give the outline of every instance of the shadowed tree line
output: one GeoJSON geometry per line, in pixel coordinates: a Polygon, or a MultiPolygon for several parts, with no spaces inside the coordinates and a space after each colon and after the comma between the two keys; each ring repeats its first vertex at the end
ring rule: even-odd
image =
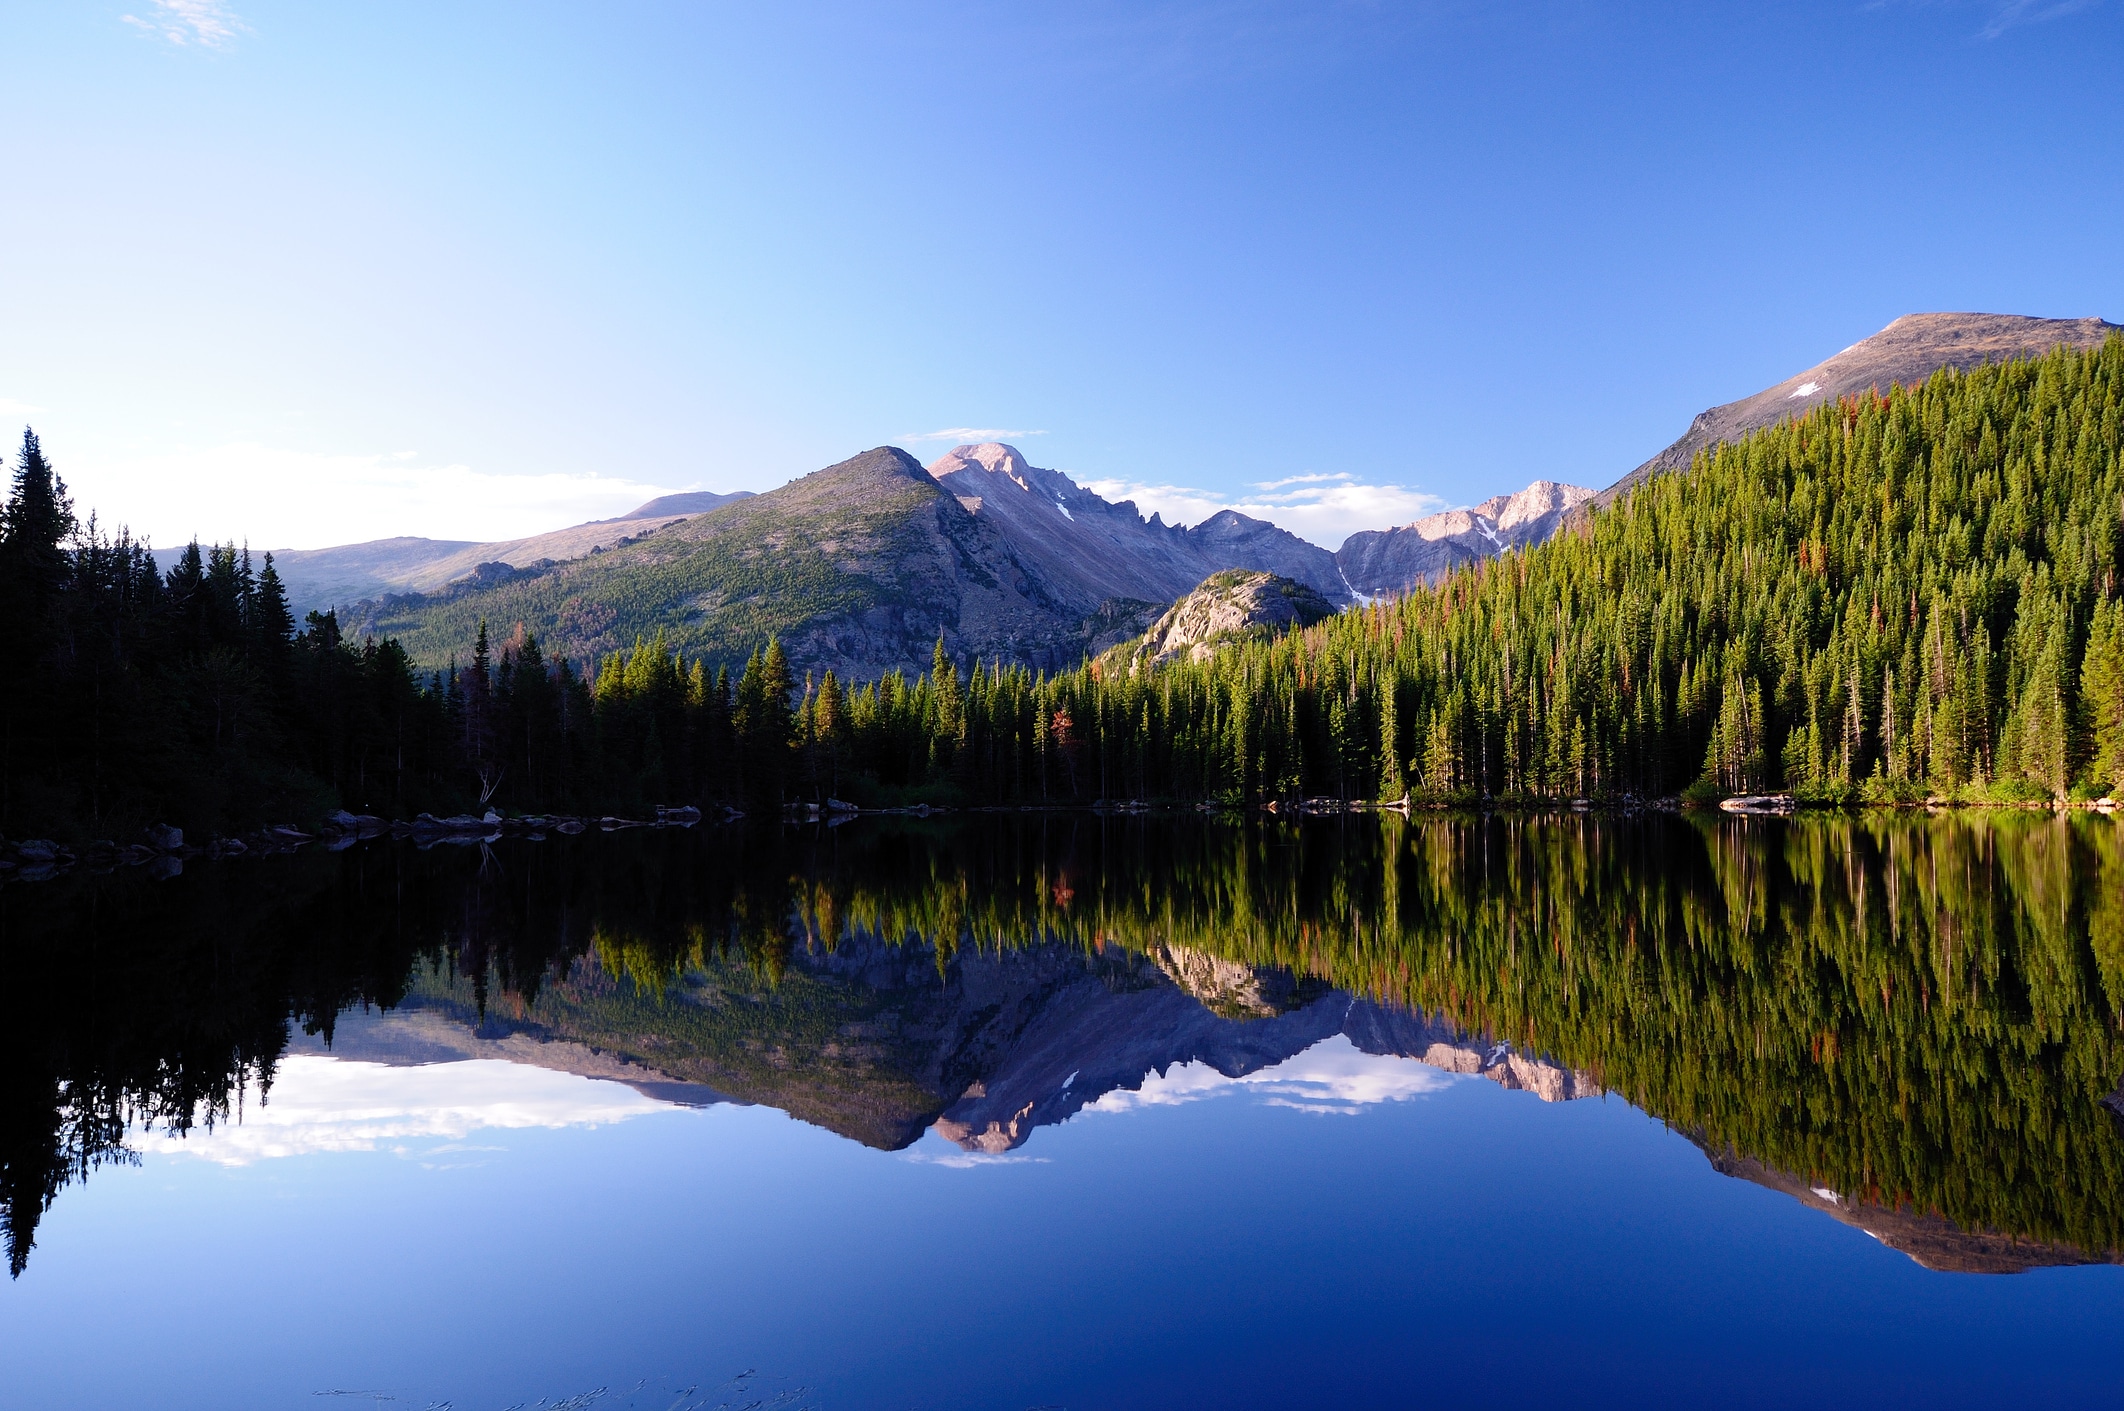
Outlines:
{"type": "Polygon", "coordinates": [[[21,688],[0,694],[0,831],[123,840],[148,821],[171,821],[201,833],[232,832],[276,821],[312,822],[339,805],[393,817],[485,806],[587,812],[644,808],[656,802],[750,800],[774,807],[789,784],[792,680],[781,650],[771,644],[732,673],[684,667],[657,642],[605,661],[593,675],[544,657],[536,641],[520,633],[494,643],[483,624],[463,663],[423,672],[392,639],[347,641],[333,613],[313,613],[298,627],[270,554],[192,543],[165,574],[145,543],[76,515],[65,485],[33,432],[25,432],[0,525],[0,608],[11,625],[21,688]]]}
{"type": "MultiPolygon", "coordinates": [[[[517,1003],[536,996],[545,978],[594,948],[599,930],[650,939],[663,951],[700,942],[707,918],[775,917],[786,909],[792,867],[777,831],[722,834],[704,860],[697,835],[591,835],[539,852],[374,845],[252,859],[240,865],[194,865],[161,882],[132,870],[0,889],[0,948],[11,982],[0,990],[0,1224],[16,1274],[26,1264],[39,1218],[62,1188],[105,1164],[132,1160],[122,1143],[129,1126],[177,1132],[232,1119],[240,1104],[267,1101],[291,1021],[329,1038],[335,1016],[348,1007],[396,1005],[421,967],[469,977],[482,1005],[490,985],[517,1003]]],[[[730,921],[726,929],[739,954],[759,951],[759,927],[730,921]]]]}

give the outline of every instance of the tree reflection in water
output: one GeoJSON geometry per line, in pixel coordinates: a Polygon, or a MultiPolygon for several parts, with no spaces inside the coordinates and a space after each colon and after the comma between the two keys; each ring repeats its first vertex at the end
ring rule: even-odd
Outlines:
{"type": "Polygon", "coordinates": [[[0,1189],[12,1270],[21,1272],[40,1216],[65,1184],[127,1154],[128,1129],[189,1130],[266,1099],[293,1020],[303,1046],[330,1045],[342,1011],[384,1011],[474,1044],[505,1036],[581,1043],[641,1066],[644,1081],[768,1103],[878,1147],[902,1147],[933,1126],[972,1151],[998,1151],[1175,1061],[1252,1073],[1337,1033],[1368,1053],[1404,1053],[1559,1097],[1610,1090],[1690,1136],[1719,1166],[1869,1229],[1935,1267],[2003,1270],[2081,1258],[2109,1259],[2124,1243],[2124,1150],[2114,1117],[2124,965],[2124,834],[2105,817],[2013,813],[1733,819],[1364,815],[1294,824],[1238,818],[993,815],[800,829],[730,828],[420,851],[393,843],[188,869],[177,879],[79,876],[0,892],[0,934],[12,980],[1,995],[0,1189]]]}

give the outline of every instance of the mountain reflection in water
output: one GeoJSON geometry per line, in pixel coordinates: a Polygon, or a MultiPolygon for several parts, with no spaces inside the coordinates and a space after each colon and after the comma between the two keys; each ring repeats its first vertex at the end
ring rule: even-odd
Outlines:
{"type": "Polygon", "coordinates": [[[1007,1154],[1080,1111],[1175,1101],[1234,1079],[1272,1099],[1335,1111],[1423,1087],[1423,1073],[1474,1074],[1552,1101],[1613,1092],[1690,1136],[1719,1170],[1778,1190],[1938,1268],[1990,1272],[2112,1258],[2124,1240],[2124,1151],[2114,1115],[2124,963],[2124,851],[2109,819],[2018,815],[1795,820],[1354,818],[1305,823],[1055,815],[626,835],[424,853],[393,845],[190,870],[170,881],[83,877],[0,893],[0,940],[10,955],[0,1173],[13,1269],[27,1260],[38,1218],[66,1184],[144,1144],[166,1149],[211,1126],[217,1160],[522,1122],[611,1120],[668,1104],[763,1103],[877,1149],[902,1150],[932,1130],[972,1157],[1007,1154]],[[464,1091],[435,1105],[372,1093],[368,1126],[317,1120],[320,1085],[361,1085],[392,1066],[444,1064],[469,1083],[498,1061],[611,1082],[556,1088],[512,1118],[464,1091]]]}

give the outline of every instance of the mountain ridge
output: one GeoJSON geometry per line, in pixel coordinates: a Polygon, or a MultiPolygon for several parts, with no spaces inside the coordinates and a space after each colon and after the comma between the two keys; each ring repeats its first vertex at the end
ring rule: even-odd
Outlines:
{"type": "MultiPolygon", "coordinates": [[[[418,536],[400,536],[313,549],[269,549],[296,617],[393,593],[428,593],[444,588],[487,564],[498,563],[522,570],[545,561],[564,561],[608,549],[643,534],[751,495],[749,491],[728,492],[687,492],[655,498],[623,515],[513,539],[490,541],[437,540],[418,536]]],[[[158,565],[165,573],[183,553],[182,547],[154,551],[158,565]]]]}
{"type": "Polygon", "coordinates": [[[1024,553],[1058,583],[1072,584],[1098,598],[1123,597],[1168,604],[1219,570],[1244,567],[1295,579],[1341,603],[1351,599],[1331,553],[1271,523],[1226,509],[1191,528],[1164,524],[1156,513],[1145,521],[1133,501],[1109,502],[1063,473],[1031,466],[1014,446],[994,442],[958,445],[927,466],[930,473],[975,513],[997,519],[1024,553]]]}
{"type": "Polygon", "coordinates": [[[1074,664],[1084,653],[1138,632],[1159,604],[1095,598],[1025,562],[991,517],[976,515],[901,448],[886,445],[590,557],[461,587],[443,598],[397,598],[361,605],[348,630],[399,636],[418,660],[437,661],[463,649],[478,621],[523,624],[554,652],[586,663],[661,634],[671,650],[737,662],[771,634],[779,637],[797,670],[832,670],[849,679],[868,679],[896,667],[921,670],[940,636],[960,656],[998,657],[1048,669],[1074,664]]]}
{"type": "Polygon", "coordinates": [[[736,662],[770,634],[778,636],[796,669],[867,680],[895,668],[922,671],[940,637],[958,658],[1002,659],[1053,671],[1138,634],[1168,605],[1223,568],[1277,571],[1337,607],[1353,599],[1331,554],[1269,523],[1227,511],[1192,529],[1143,518],[1132,502],[1111,503],[1061,473],[1031,466],[1013,446],[984,442],[956,447],[925,468],[900,447],[879,447],[769,491],[615,541],[566,562],[483,562],[436,594],[393,594],[356,605],[343,625],[350,633],[398,636],[418,660],[433,665],[464,652],[479,622],[522,624],[554,653],[587,663],[661,634],[670,650],[736,662]]]}
{"type": "Polygon", "coordinates": [[[1914,387],[1944,368],[1963,371],[2019,357],[2040,355],[2060,346],[2086,350],[2124,329],[2096,317],[2053,319],[2021,315],[1938,312],[1905,315],[1821,362],[1756,393],[1700,412],[1681,437],[1593,497],[1594,508],[1604,507],[1629,489],[1661,471],[1686,467],[1698,451],[1797,416],[1824,402],[1868,391],[1887,392],[1891,386],[1914,387]]]}
{"type": "MultiPolygon", "coordinates": [[[[1457,568],[1542,542],[1661,469],[1684,464],[1699,449],[1789,417],[1830,398],[2061,346],[2090,346],[2116,329],[2099,318],[2052,320],[2009,315],[1913,314],[1770,388],[1698,414],[1681,438],[1601,492],[1542,478],[1520,490],[1388,528],[1353,532],[1334,554],[1268,522],[1225,509],[1190,527],[1143,517],[1133,501],[1109,502],[1062,472],[1033,466],[1017,447],[994,441],[956,445],[924,467],[894,447],[896,480],[941,490],[924,549],[898,568],[873,553],[838,558],[834,533],[807,534],[803,572],[780,576],[782,600],[770,605],[747,588],[759,556],[727,542],[726,569],[749,563],[729,585],[693,573],[684,582],[594,583],[612,565],[644,564],[689,539],[682,520],[621,519],[498,545],[445,545],[396,539],[312,554],[366,552],[394,591],[350,614],[364,630],[404,629],[417,656],[433,664],[464,648],[478,616],[517,621],[579,658],[617,650],[661,630],[681,646],[735,659],[745,651],[718,622],[738,622],[731,605],[753,602],[750,621],[787,634],[796,666],[872,675],[897,665],[920,671],[939,635],[958,656],[993,656],[1051,669],[1125,639],[1214,574],[1233,568],[1272,573],[1304,584],[1338,606],[1438,583],[1457,568]],[[564,597],[539,603],[525,581],[564,578],[564,597]],[[922,589],[909,575],[919,560],[946,577],[922,589]],[[458,640],[447,644],[425,624],[458,618],[458,640]],[[634,542],[669,535],[670,544],[636,555],[634,542]],[[489,612],[452,608],[485,595],[489,612]],[[441,589],[441,601],[425,604],[410,595],[441,589]],[[944,554],[936,535],[964,544],[944,554]],[[585,560],[616,553],[594,572],[585,560]]],[[[734,501],[698,493],[652,500],[636,511],[684,510],[689,521],[726,515],[734,501]]],[[[811,497],[812,517],[862,513],[859,497],[830,504],[811,497]]],[[[789,504],[806,499],[805,476],[759,498],[789,504]]],[[[284,578],[316,571],[299,553],[282,564],[284,578]]]]}

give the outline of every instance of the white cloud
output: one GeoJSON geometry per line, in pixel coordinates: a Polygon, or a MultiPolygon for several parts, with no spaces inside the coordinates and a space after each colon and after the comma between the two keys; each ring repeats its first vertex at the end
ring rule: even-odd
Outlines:
{"type": "Polygon", "coordinates": [[[1085,1110],[1111,1113],[1182,1104],[1220,1096],[1252,1095],[1269,1105],[1327,1114],[1352,1115],[1370,1105],[1413,1098],[1438,1091],[1461,1079],[1411,1058],[1363,1054],[1346,1036],[1336,1035],[1284,1062],[1234,1079],[1203,1063],[1177,1064],[1162,1075],[1148,1074],[1139,1090],[1112,1090],[1085,1110]]]}
{"type": "Polygon", "coordinates": [[[1026,430],[956,427],[924,433],[910,433],[898,439],[909,442],[950,441],[956,444],[998,442],[1047,435],[1047,431],[1034,429],[1026,430]]]}
{"type": "Polygon", "coordinates": [[[1159,512],[1171,523],[1193,524],[1227,509],[1271,522],[1323,547],[1335,550],[1351,533],[1399,526],[1446,508],[1447,502],[1438,496],[1399,485],[1362,482],[1346,474],[1310,474],[1254,484],[1253,493],[1234,496],[1192,487],[1111,479],[1085,481],[1085,487],[1110,500],[1134,499],[1142,513],[1159,512]]]}
{"type": "Polygon", "coordinates": [[[15,399],[0,397],[0,417],[8,417],[25,416],[41,414],[45,409],[15,399]]]}
{"type": "Polygon", "coordinates": [[[59,463],[80,514],[94,509],[106,528],[124,524],[165,548],[196,535],[203,541],[246,541],[256,548],[313,548],[403,535],[483,541],[524,537],[626,512],[671,487],[597,473],[499,474],[460,465],[425,464],[415,452],[332,454],[242,442],[206,448],[139,455],[84,453],[59,463]]]}
{"type": "Polygon", "coordinates": [[[416,1157],[499,1148],[463,1144],[462,1138],[479,1131],[599,1125],[681,1108],[646,1097],[625,1085],[496,1060],[476,1060],[407,1067],[389,1066],[322,1056],[290,1055],[281,1060],[267,1102],[247,1101],[240,1117],[180,1138],[161,1132],[142,1135],[134,1146],[143,1153],[182,1156],[238,1167],[260,1160],[325,1152],[397,1150],[409,1143],[442,1142],[405,1153],[416,1157]]]}
{"type": "Polygon", "coordinates": [[[146,18],[130,14],[121,16],[124,22],[176,45],[218,48],[233,42],[239,34],[249,32],[249,28],[223,0],[152,0],[153,12],[146,18]]]}

